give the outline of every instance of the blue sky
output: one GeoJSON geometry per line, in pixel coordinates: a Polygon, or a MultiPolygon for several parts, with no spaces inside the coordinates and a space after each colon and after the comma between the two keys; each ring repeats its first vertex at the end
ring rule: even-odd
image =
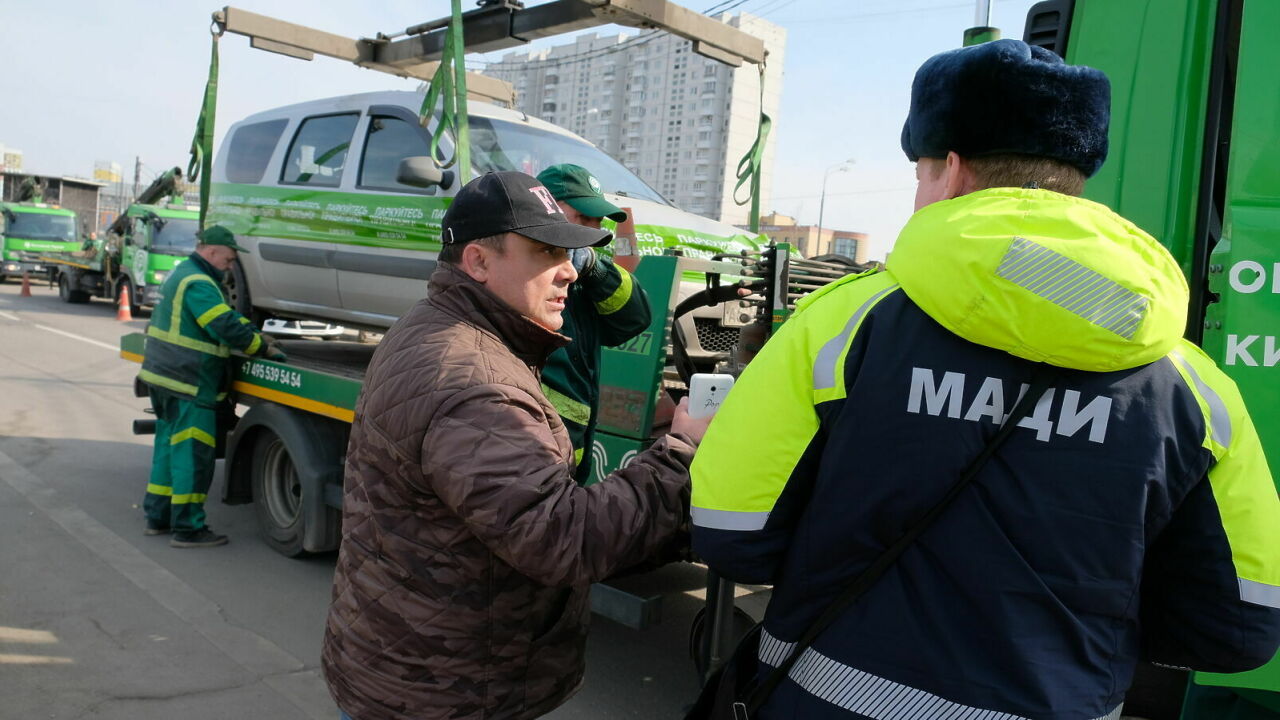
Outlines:
{"type": "MultiPolygon", "coordinates": [[[[58,3],[8,3],[0,29],[0,139],[0,144],[23,150],[27,171],[91,177],[94,160],[118,161],[131,181],[134,156],[142,158],[144,182],[167,167],[184,166],[208,70],[210,13],[222,5],[191,0],[120,0],[110,3],[87,0],[64,0],[58,3]]],[[[974,0],[731,0],[735,10],[762,16],[788,29],[781,112],[775,120],[776,152],[772,209],[816,223],[823,172],[850,157],[856,161],[850,171],[830,175],[823,225],[866,232],[873,236],[873,256],[882,256],[911,212],[915,176],[897,144],[915,69],[932,54],[958,46],[964,29],[974,24],[974,0]]],[[[247,114],[286,104],[335,95],[383,89],[413,89],[417,84],[322,57],[308,63],[251,49],[246,38],[227,35],[222,41],[217,140],[231,123],[247,114]]],[[[449,13],[447,0],[381,0],[373,4],[340,0],[238,0],[244,9],[350,37],[387,33],[449,13]]],[[[993,0],[993,22],[1008,37],[1019,37],[1031,0],[993,0]]],[[[700,12],[716,4],[714,0],[677,0],[700,12]]],[[[564,42],[561,38],[532,44],[536,47],[564,42]]],[[[593,32],[617,31],[612,25],[593,32]]]]}

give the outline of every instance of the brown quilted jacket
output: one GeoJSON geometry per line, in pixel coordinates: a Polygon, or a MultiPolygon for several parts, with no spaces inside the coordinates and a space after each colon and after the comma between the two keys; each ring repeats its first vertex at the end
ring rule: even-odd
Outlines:
{"type": "Polygon", "coordinates": [[[606,481],[583,489],[573,481],[572,445],[556,411],[539,391],[539,365],[568,338],[535,325],[455,268],[442,264],[431,277],[431,296],[415,305],[385,336],[371,360],[350,436],[345,477],[343,535],[322,654],[323,672],[337,704],[356,720],[506,719],[538,717],[562,703],[581,686],[590,583],[645,560],[677,537],[688,503],[688,468],[695,448],[684,436],[667,436],[606,481]]]}

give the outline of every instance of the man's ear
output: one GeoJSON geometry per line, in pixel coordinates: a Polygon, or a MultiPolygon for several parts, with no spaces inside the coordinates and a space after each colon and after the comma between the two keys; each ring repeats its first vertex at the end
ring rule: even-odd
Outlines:
{"type": "Polygon", "coordinates": [[[482,284],[487,282],[490,272],[490,258],[486,247],[476,242],[471,242],[464,246],[459,264],[460,268],[474,280],[482,284]]]}
{"type": "Polygon", "coordinates": [[[944,171],[946,175],[945,199],[953,199],[974,192],[979,189],[971,166],[964,158],[953,151],[949,151],[945,161],[944,171]]]}

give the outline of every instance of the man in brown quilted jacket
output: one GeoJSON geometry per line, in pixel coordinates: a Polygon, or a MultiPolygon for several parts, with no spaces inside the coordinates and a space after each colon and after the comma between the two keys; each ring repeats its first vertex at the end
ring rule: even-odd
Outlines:
{"type": "Polygon", "coordinates": [[[574,482],[573,449],[558,413],[540,391],[539,370],[549,353],[569,340],[558,333],[568,286],[575,278],[568,250],[607,243],[609,232],[568,223],[545,186],[521,172],[488,173],[460,190],[444,219],[440,263],[430,280],[430,296],[410,309],[384,337],[370,364],[351,433],[346,466],[343,536],[323,648],[324,675],[339,707],[352,720],[519,719],[541,716],[569,698],[582,683],[589,584],[640,562],[680,540],[688,501],[688,467],[706,424],[678,411],[669,434],[605,481],[583,489],[574,482]]]}

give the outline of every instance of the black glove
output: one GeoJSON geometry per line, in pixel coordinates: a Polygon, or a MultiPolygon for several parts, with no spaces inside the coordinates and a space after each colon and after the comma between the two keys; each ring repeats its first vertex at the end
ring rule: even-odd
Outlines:
{"type": "Polygon", "coordinates": [[[592,247],[585,247],[571,250],[570,253],[572,265],[577,272],[580,278],[591,274],[596,265],[596,253],[592,247]]]}
{"type": "Polygon", "coordinates": [[[264,342],[260,352],[263,357],[272,361],[283,362],[287,361],[288,357],[276,340],[268,336],[262,335],[264,342]]]}

